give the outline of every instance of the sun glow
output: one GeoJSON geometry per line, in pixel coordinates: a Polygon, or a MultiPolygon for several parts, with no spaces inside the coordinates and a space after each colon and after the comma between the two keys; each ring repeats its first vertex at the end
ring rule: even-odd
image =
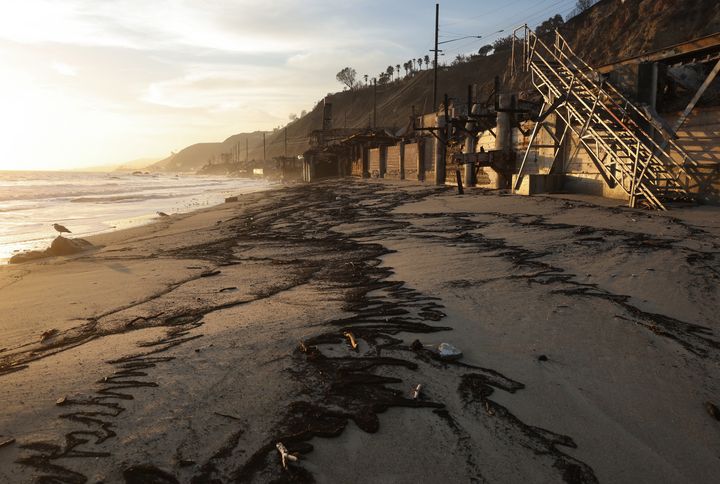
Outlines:
{"type": "MultiPolygon", "coordinates": [[[[76,167],[82,164],[75,158],[80,148],[86,153],[93,153],[102,158],[107,152],[107,145],[103,142],[122,124],[111,116],[99,109],[95,108],[85,99],[78,98],[61,87],[41,84],[36,79],[7,77],[0,79],[0,103],[3,107],[0,117],[0,130],[2,138],[2,157],[0,161],[0,169],[9,170],[23,170],[56,169],[60,167],[76,167]],[[78,133],[82,133],[83,147],[77,146],[78,133]]],[[[106,156],[104,161],[111,157],[106,156]]]]}
{"type": "Polygon", "coordinates": [[[278,128],[287,122],[289,114],[310,109],[325,93],[340,89],[334,74],[351,60],[358,72],[369,72],[412,55],[403,39],[418,38],[400,31],[418,28],[409,15],[400,26],[395,19],[390,26],[379,25],[374,11],[365,2],[333,3],[333,15],[328,15],[328,2],[287,0],[152,1],[128,0],[101,2],[94,0],[24,0],[3,4],[0,29],[0,170],[58,169],[117,164],[140,158],[162,158],[193,143],[220,141],[233,134],[278,128]]]}

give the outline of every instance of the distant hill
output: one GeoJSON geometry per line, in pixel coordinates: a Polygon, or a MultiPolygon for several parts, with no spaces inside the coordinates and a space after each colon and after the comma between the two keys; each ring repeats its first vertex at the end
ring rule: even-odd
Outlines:
{"type": "MultiPolygon", "coordinates": [[[[418,114],[432,109],[432,70],[424,70],[406,78],[377,87],[377,125],[397,130],[408,125],[414,104],[418,114]]],[[[222,153],[234,153],[234,147],[239,145],[239,160],[245,160],[245,140],[248,139],[249,159],[261,160],[263,156],[262,131],[233,135],[222,142],[194,144],[148,167],[149,170],[180,171],[196,171],[212,159],[219,159],[222,153]]],[[[441,68],[439,72],[439,100],[445,92],[450,96],[464,101],[467,96],[467,86],[474,83],[488,90],[492,84],[495,74],[503,72],[508,61],[509,52],[487,57],[479,57],[469,62],[450,67],[441,68]]],[[[333,128],[360,128],[369,126],[373,109],[373,88],[369,86],[331,94],[327,99],[333,104],[333,128]]],[[[309,113],[287,125],[287,151],[290,156],[301,154],[309,148],[308,134],[322,126],[322,100],[319,100],[309,113]]],[[[270,159],[285,154],[285,134],[283,129],[266,132],[266,158],[270,159]]]]}
{"type": "Polygon", "coordinates": [[[132,160],[118,164],[118,163],[107,164],[105,165],[86,166],[70,169],[69,171],[92,172],[131,171],[143,169],[148,166],[158,161],[161,158],[149,158],[145,157],[132,160]]]}
{"type": "Polygon", "coordinates": [[[219,160],[222,153],[229,153],[241,160],[245,160],[246,152],[246,140],[250,153],[249,159],[260,159],[262,155],[262,131],[257,131],[252,133],[243,133],[234,135],[221,142],[199,143],[186,147],[178,152],[147,167],[150,171],[171,171],[184,172],[195,171],[213,159],[219,160]]]}
{"type": "Polygon", "coordinates": [[[121,164],[115,166],[115,171],[133,171],[143,169],[156,162],[161,158],[155,157],[153,158],[140,158],[128,161],[121,164]]]}
{"type": "MultiPolygon", "coordinates": [[[[596,5],[565,23],[561,30],[574,50],[592,65],[599,65],[720,31],[720,11],[715,0],[694,0],[683,2],[672,0],[601,0],[596,5]]],[[[398,130],[407,125],[414,105],[418,114],[432,111],[432,94],[433,76],[431,70],[423,70],[405,78],[377,87],[377,126],[398,130]]],[[[445,93],[463,103],[467,97],[467,85],[476,83],[482,96],[490,94],[494,76],[504,76],[509,65],[510,51],[503,51],[486,57],[474,56],[470,61],[439,69],[438,103],[445,93]]],[[[182,171],[196,171],[213,158],[218,159],[222,153],[232,153],[234,146],[240,145],[239,160],[245,160],[245,140],[248,139],[249,159],[261,160],[263,156],[262,132],[236,134],[222,142],[194,144],[148,168],[155,170],[182,171]]],[[[373,87],[365,86],[354,90],[335,93],[327,96],[333,107],[333,128],[358,128],[369,126],[373,110],[373,87]]],[[[309,113],[287,125],[287,154],[293,156],[303,153],[309,146],[308,134],[322,126],[322,100],[319,100],[309,113]]],[[[285,154],[285,130],[266,132],[267,140],[266,157],[270,159],[285,154]]]]}

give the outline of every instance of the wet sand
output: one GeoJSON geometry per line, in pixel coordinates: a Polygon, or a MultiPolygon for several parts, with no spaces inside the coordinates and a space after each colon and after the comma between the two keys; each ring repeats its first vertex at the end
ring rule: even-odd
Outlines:
{"type": "Polygon", "coordinates": [[[3,405],[0,414],[0,482],[413,482],[713,482],[720,473],[720,422],[711,415],[708,404],[720,405],[720,344],[717,310],[720,293],[720,208],[698,207],[659,213],[621,208],[617,202],[595,198],[517,197],[478,190],[459,197],[449,189],[409,184],[343,180],[239,196],[241,201],[166,219],[152,225],[91,238],[101,249],[85,254],[0,268],[0,381],[3,405]],[[449,342],[465,353],[459,361],[440,360],[426,345],[449,342]],[[280,440],[301,459],[284,471],[275,444],[280,440]],[[421,397],[414,399],[411,390],[422,383],[421,397]]]}

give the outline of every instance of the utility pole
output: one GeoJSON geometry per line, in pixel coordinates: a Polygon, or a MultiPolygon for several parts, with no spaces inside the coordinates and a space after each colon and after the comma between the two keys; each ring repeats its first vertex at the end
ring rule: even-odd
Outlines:
{"type": "Polygon", "coordinates": [[[439,29],[439,3],[436,3],[435,28],[435,40],[433,52],[434,52],[434,71],[433,94],[433,111],[437,111],[437,96],[438,74],[438,51],[439,29]]]}
{"type": "Polygon", "coordinates": [[[266,159],[266,134],[267,133],[263,132],[263,163],[266,159]]]}
{"type": "Polygon", "coordinates": [[[373,128],[377,130],[377,109],[376,111],[377,105],[377,83],[376,78],[373,78],[373,128]]]}

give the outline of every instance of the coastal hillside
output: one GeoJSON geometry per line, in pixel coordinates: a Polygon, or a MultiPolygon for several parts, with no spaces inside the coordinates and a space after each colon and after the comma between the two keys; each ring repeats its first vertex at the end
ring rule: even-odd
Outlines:
{"type": "Polygon", "coordinates": [[[262,142],[263,134],[260,130],[252,133],[243,133],[234,135],[221,142],[198,143],[189,146],[172,155],[149,166],[147,169],[155,171],[165,171],[182,172],[195,171],[212,159],[219,159],[222,153],[228,153],[235,154],[233,150],[238,150],[237,156],[243,161],[245,158],[246,140],[249,148],[256,152],[259,144],[261,158],[262,154],[262,142]]]}
{"type": "Polygon", "coordinates": [[[664,0],[602,0],[591,8],[566,22],[561,31],[575,51],[593,66],[611,63],[622,59],[716,33],[720,30],[720,11],[717,0],[690,0],[686,1],[664,0]]]}
{"type": "MultiPolygon", "coordinates": [[[[576,52],[593,65],[602,65],[624,58],[710,34],[720,30],[720,13],[714,0],[695,0],[684,2],[669,0],[601,0],[591,8],[567,21],[560,29],[576,52]]],[[[433,70],[421,70],[403,78],[377,87],[377,125],[396,130],[407,126],[414,105],[417,113],[432,111],[433,70]]],[[[481,94],[490,93],[495,76],[504,76],[509,65],[510,50],[501,50],[487,56],[474,55],[452,65],[441,67],[438,77],[438,102],[445,93],[463,103],[467,96],[467,85],[476,84],[481,94]]],[[[183,171],[196,171],[211,160],[219,158],[222,153],[231,153],[239,144],[240,160],[245,160],[245,140],[248,139],[248,159],[263,159],[262,132],[236,134],[222,142],[194,144],[148,168],[152,170],[183,171]]],[[[284,155],[287,138],[287,154],[294,157],[309,148],[308,134],[322,126],[322,99],[306,115],[290,123],[283,129],[266,132],[265,157],[269,159],[284,155]]],[[[357,128],[370,126],[373,112],[374,94],[372,86],[362,86],[353,90],[347,90],[329,95],[327,99],[333,104],[333,128],[357,128]]]]}
{"type": "MultiPolygon", "coordinates": [[[[401,80],[377,86],[377,125],[397,129],[407,125],[414,105],[418,113],[430,111],[432,104],[432,93],[433,75],[432,70],[422,70],[401,80]]],[[[232,153],[235,146],[239,146],[239,160],[245,160],[245,140],[248,140],[248,158],[258,160],[263,158],[263,133],[259,131],[252,133],[243,133],[231,136],[222,142],[194,144],[147,168],[151,170],[180,171],[195,171],[214,158],[218,159],[222,153],[232,153]]],[[[438,74],[439,98],[445,93],[454,98],[466,99],[468,84],[475,84],[488,90],[495,76],[504,71],[509,59],[509,52],[502,52],[491,56],[474,58],[468,62],[442,68],[438,74]]],[[[333,104],[333,128],[358,128],[370,126],[374,99],[373,86],[363,86],[356,89],[339,92],[329,95],[327,100],[333,104]]],[[[287,125],[287,149],[290,156],[301,154],[309,147],[308,134],[322,125],[322,100],[319,100],[310,112],[287,125]]],[[[285,154],[285,129],[266,132],[266,157],[270,159],[285,154]]]]}

